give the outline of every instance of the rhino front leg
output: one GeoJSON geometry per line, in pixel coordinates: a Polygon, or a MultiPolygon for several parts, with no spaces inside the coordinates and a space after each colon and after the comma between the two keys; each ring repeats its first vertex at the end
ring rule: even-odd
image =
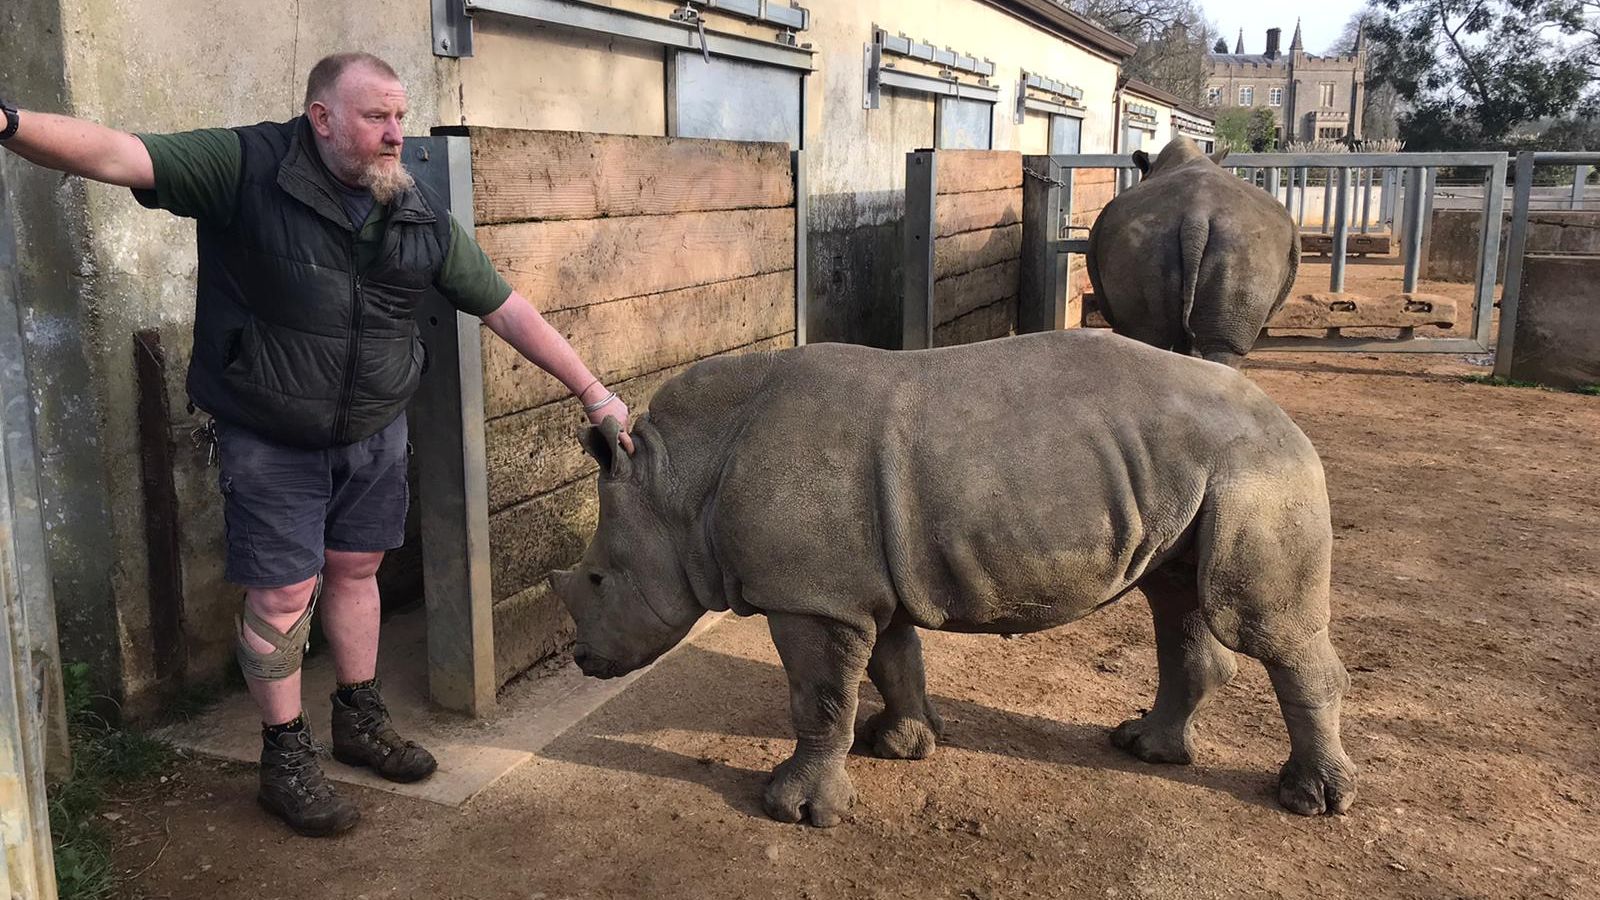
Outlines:
{"type": "Polygon", "coordinates": [[[871,634],[836,621],[805,615],[769,614],[769,631],[785,668],[790,687],[791,710],[798,744],[793,755],[774,769],[764,797],[764,808],[772,818],[786,822],[808,821],[816,827],[831,827],[838,824],[855,801],[855,792],[844,765],[852,744],[859,684],[873,645],[871,634]]]}
{"type": "Polygon", "coordinates": [[[1111,743],[1148,763],[1190,764],[1193,759],[1193,720],[1213,691],[1231,680],[1238,668],[1233,654],[1214,637],[1200,608],[1198,589],[1193,571],[1171,573],[1162,572],[1151,575],[1141,587],[1150,604],[1156,636],[1158,671],[1157,697],[1150,712],[1139,718],[1123,722],[1111,735],[1111,743]]]}
{"type": "Polygon", "coordinates": [[[943,723],[927,698],[922,650],[916,628],[909,624],[893,624],[878,636],[867,667],[868,676],[885,701],[885,708],[864,722],[861,736],[879,757],[895,759],[924,759],[932,753],[942,733],[943,723]]]}

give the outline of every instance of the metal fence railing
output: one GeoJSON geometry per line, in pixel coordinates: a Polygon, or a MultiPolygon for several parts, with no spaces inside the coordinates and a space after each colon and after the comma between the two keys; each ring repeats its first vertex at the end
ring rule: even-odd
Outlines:
{"type": "MultiPolygon", "coordinates": [[[[1403,264],[1402,292],[1415,293],[1420,275],[1432,187],[1440,169],[1479,171],[1483,188],[1484,227],[1480,236],[1470,334],[1465,338],[1406,337],[1392,340],[1342,337],[1318,339],[1264,339],[1256,346],[1304,350],[1349,350],[1419,352],[1481,352],[1488,349],[1502,218],[1497,212],[1504,206],[1507,156],[1491,152],[1449,153],[1246,153],[1227,156],[1223,164],[1267,191],[1290,210],[1298,224],[1307,222],[1308,198],[1319,192],[1324,215],[1318,225],[1331,238],[1330,292],[1344,292],[1350,235],[1394,225],[1403,264]]],[[[1137,170],[1131,156],[1111,154],[1025,156],[1022,268],[1019,303],[1019,331],[1064,326],[1068,287],[1068,254],[1087,252],[1087,229],[1070,226],[1074,172],[1085,169],[1119,169],[1118,185],[1138,182],[1137,170]],[[1133,169],[1132,180],[1121,176],[1133,169]]]]}
{"type": "Polygon", "coordinates": [[[1600,164],[1600,152],[1538,152],[1526,151],[1518,154],[1516,160],[1514,194],[1499,327],[1496,344],[1495,375],[1510,378],[1514,353],[1524,260],[1527,250],[1530,209],[1534,192],[1534,168],[1541,165],[1568,165],[1577,167],[1571,194],[1571,209],[1581,209],[1588,168],[1600,164]]]}

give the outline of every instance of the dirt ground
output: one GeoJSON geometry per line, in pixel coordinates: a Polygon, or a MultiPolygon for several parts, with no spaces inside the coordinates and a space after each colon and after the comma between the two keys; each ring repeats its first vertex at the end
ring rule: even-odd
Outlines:
{"type": "MultiPolygon", "coordinates": [[[[1109,746],[1106,729],[1150,704],[1157,680],[1149,615],[1137,595],[1075,625],[1011,641],[988,636],[926,635],[930,689],[948,724],[947,742],[922,763],[853,757],[849,767],[861,797],[852,819],[830,831],[771,823],[758,810],[764,773],[790,751],[785,682],[761,620],[726,620],[460,810],[355,790],[367,817],[356,831],[332,842],[299,839],[255,809],[250,769],[188,760],[164,783],[143,784],[124,798],[118,864],[137,875],[131,896],[156,898],[554,898],[693,897],[871,898],[1600,897],[1600,537],[1600,398],[1464,383],[1461,357],[1278,354],[1256,355],[1247,372],[1291,413],[1323,453],[1334,507],[1334,641],[1352,675],[1344,716],[1346,748],[1363,771],[1359,799],[1348,816],[1301,819],[1278,809],[1271,785],[1288,749],[1284,727],[1261,666],[1241,659],[1240,675],[1203,714],[1195,767],[1140,764],[1109,746]]],[[[865,686],[862,715],[877,707],[865,686]]]]}

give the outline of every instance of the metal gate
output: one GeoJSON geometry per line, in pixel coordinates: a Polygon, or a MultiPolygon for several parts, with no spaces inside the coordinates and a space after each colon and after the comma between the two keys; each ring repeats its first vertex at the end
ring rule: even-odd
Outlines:
{"type": "MultiPolygon", "coordinates": [[[[1507,167],[1505,154],[1486,152],[1455,153],[1246,153],[1227,156],[1224,165],[1270,193],[1304,226],[1308,197],[1320,178],[1324,215],[1321,227],[1331,249],[1330,293],[1344,293],[1346,261],[1354,230],[1359,239],[1373,222],[1398,224],[1404,270],[1403,290],[1408,296],[1417,290],[1432,186],[1440,169],[1478,171],[1484,181],[1484,224],[1479,245],[1469,336],[1432,338],[1404,335],[1395,339],[1336,337],[1315,339],[1261,338],[1256,348],[1321,351],[1480,353],[1488,350],[1507,167]]],[[[1087,252],[1087,226],[1070,225],[1075,172],[1086,169],[1115,169],[1121,184],[1130,170],[1133,184],[1139,177],[1131,156],[1104,154],[1024,156],[1024,205],[1018,331],[1027,331],[1066,327],[1069,254],[1087,252]]]]}

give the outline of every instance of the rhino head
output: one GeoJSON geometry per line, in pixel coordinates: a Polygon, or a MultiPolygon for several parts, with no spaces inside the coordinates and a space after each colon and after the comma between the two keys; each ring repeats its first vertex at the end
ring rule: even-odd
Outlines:
{"type": "Polygon", "coordinates": [[[599,526],[581,561],[575,568],[551,572],[550,583],[576,624],[575,662],[586,675],[609,679],[648,665],[684,638],[705,611],[696,601],[678,551],[671,505],[665,497],[664,452],[657,435],[643,419],[631,433],[636,451],[631,456],[619,446],[620,424],[609,416],[600,426],[586,426],[578,435],[587,453],[599,463],[599,526]]]}

